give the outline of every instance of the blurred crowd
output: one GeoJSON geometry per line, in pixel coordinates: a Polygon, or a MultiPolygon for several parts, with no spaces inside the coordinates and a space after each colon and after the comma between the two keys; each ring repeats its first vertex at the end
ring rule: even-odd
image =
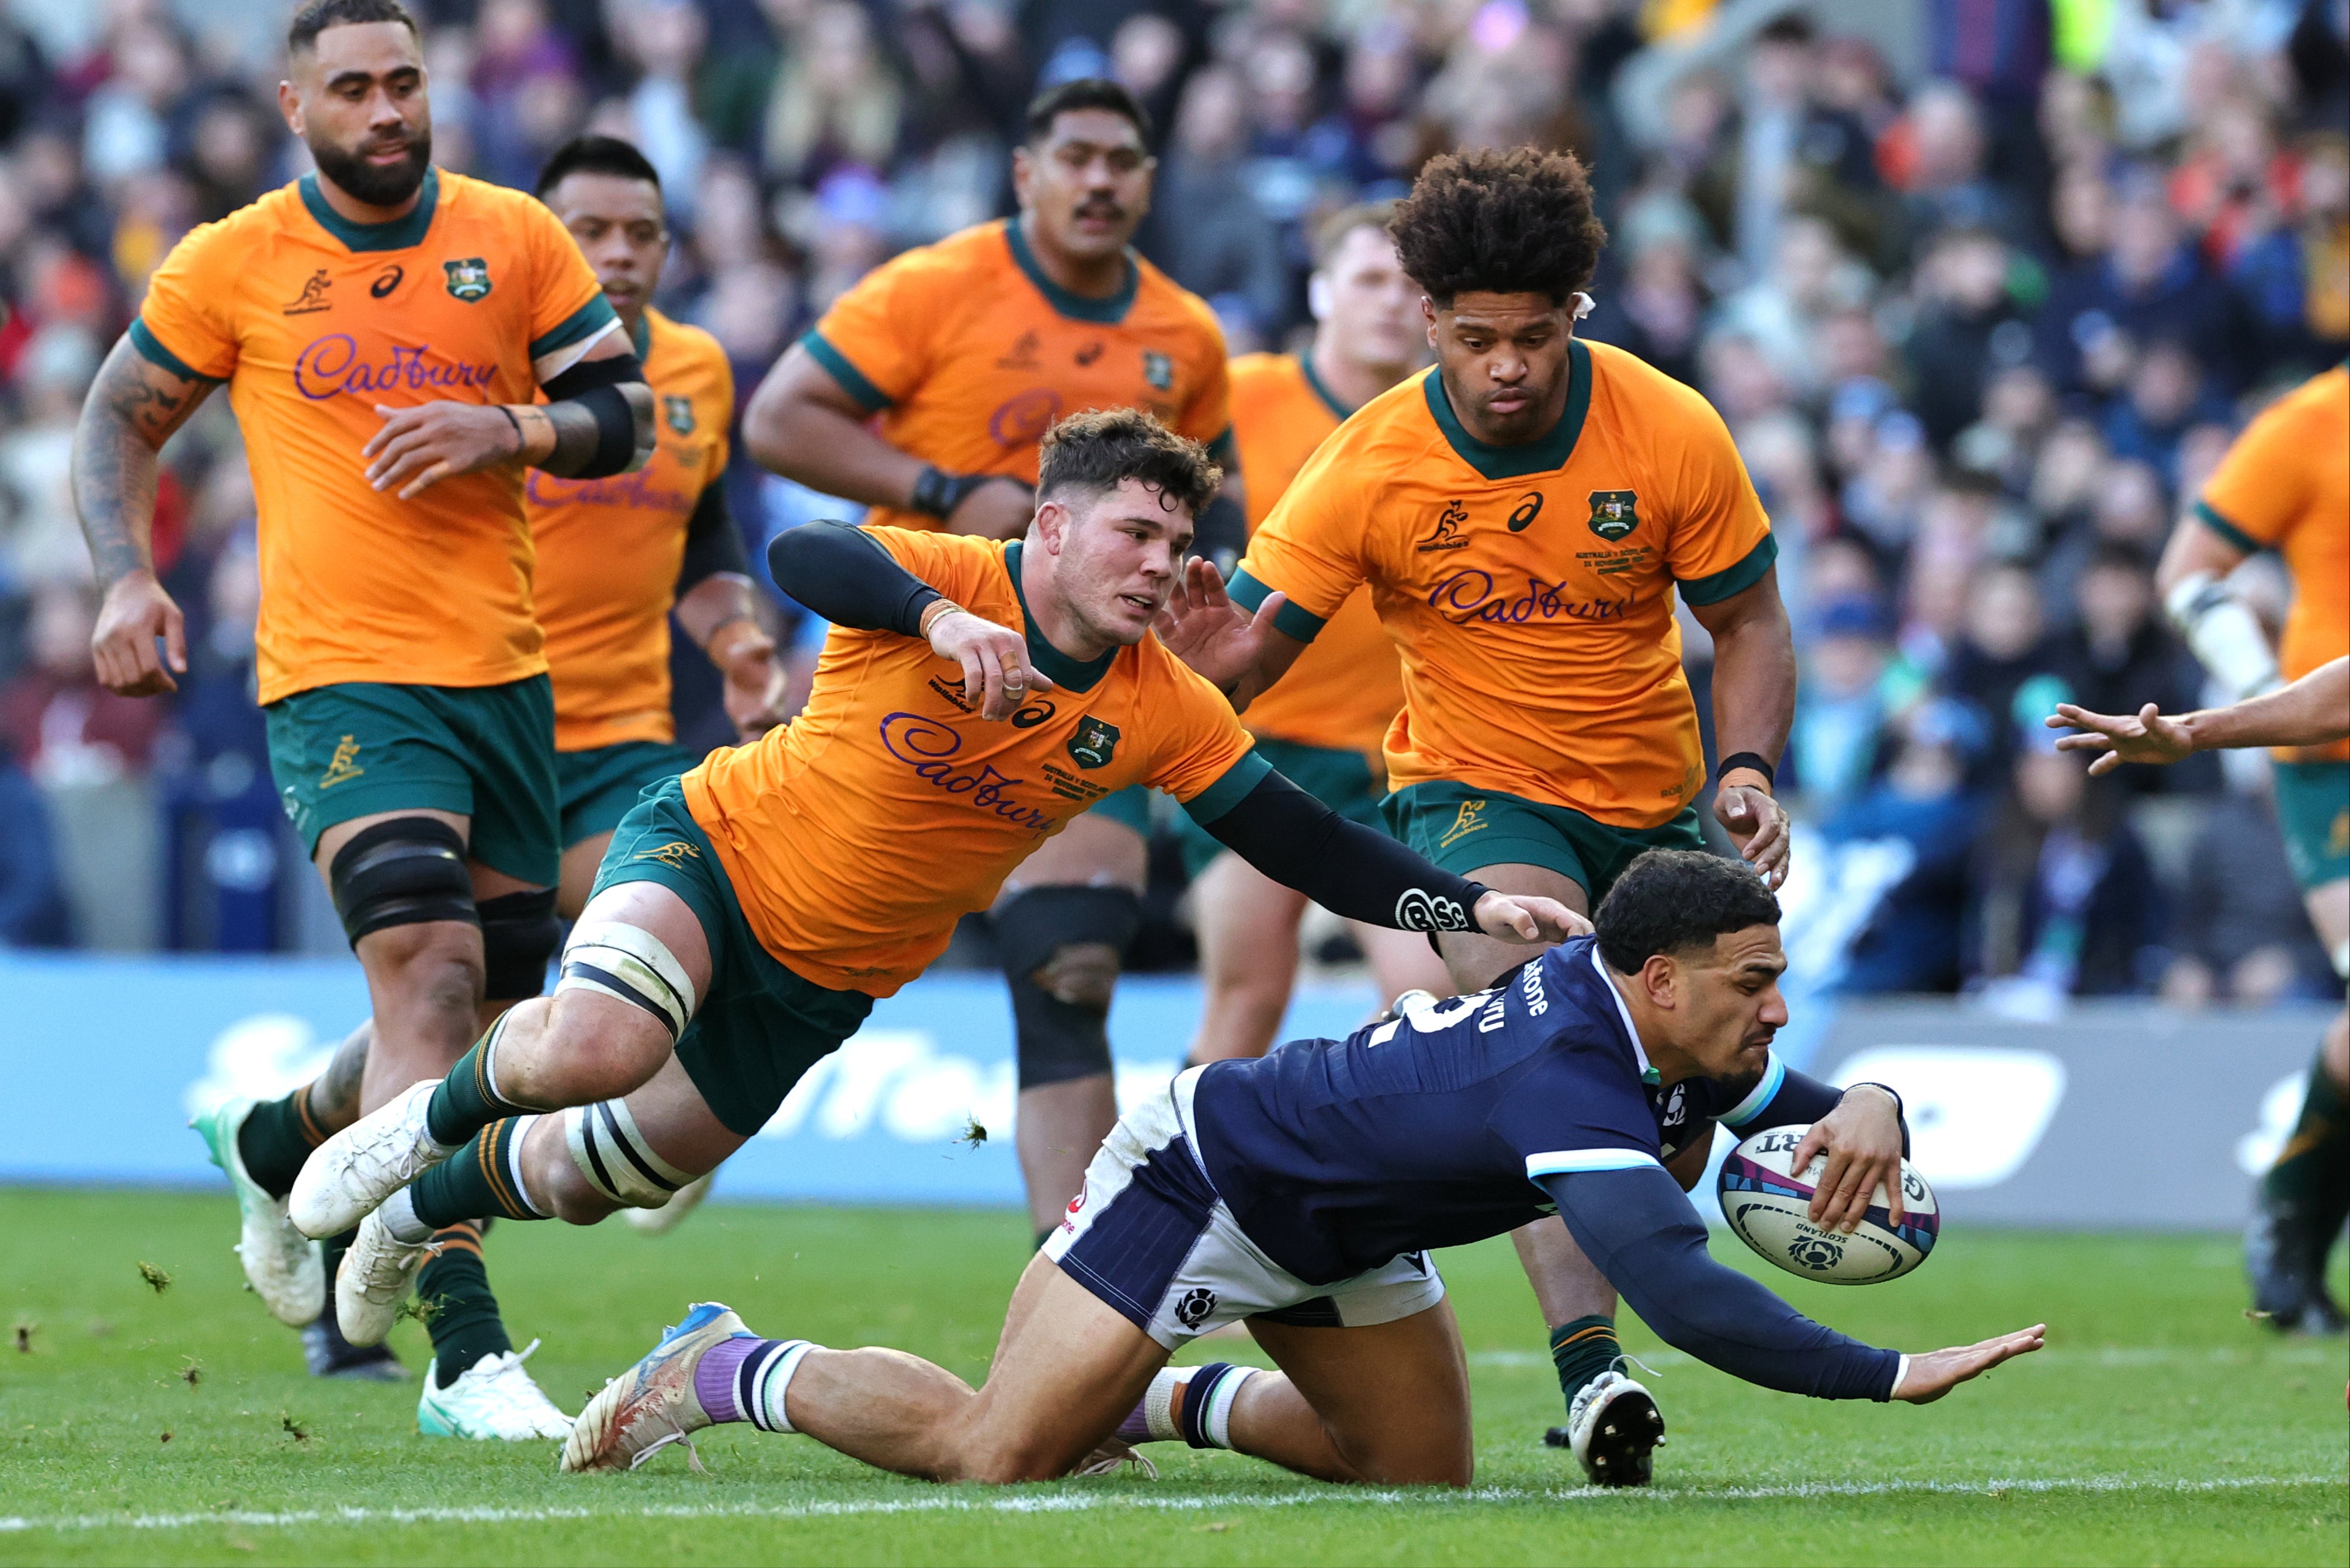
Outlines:
{"type": "MultiPolygon", "coordinates": [[[[1773,519],[1804,671],[1783,786],[1822,857],[1866,847],[1877,870],[1837,965],[1846,990],[2161,993],[2186,1004],[2324,994],[2328,971],[2303,921],[2255,754],[2091,780],[2036,725],[2059,697],[2108,711],[2217,696],[2162,621],[2151,568],[2174,520],[2250,413],[2350,347],[2350,0],[411,0],[424,27],[440,164],[526,188],[545,154],[583,128],[630,137],[661,171],[678,237],[659,303],[721,339],[745,394],[798,331],[879,260],[1007,209],[1007,151],[1038,86],[1096,74],[1125,81],[1159,121],[1158,196],[1138,244],[1217,309],[1234,351],[1295,345],[1307,331],[1305,237],[1319,213],[1406,189],[1419,163],[1446,147],[1540,142],[1582,154],[1613,236],[1585,328],[1702,389],[1726,418],[1773,519]]],[[[171,450],[156,532],[158,563],[191,620],[191,672],[170,701],[115,699],[94,685],[86,647],[94,602],[66,475],[78,401],[173,240],[308,167],[276,112],[284,7],[204,0],[0,1],[0,944],[252,951],[340,945],[277,812],[252,698],[253,493],[226,401],[216,397],[171,450]]],[[[737,459],[729,491],[756,560],[773,532],[839,509],[737,459]]],[[[712,678],[680,655],[681,739],[722,741],[712,678]]],[[[2247,589],[2279,615],[2290,585],[2256,561],[2247,589]]],[[[1692,677],[1705,703],[1705,639],[1687,625],[1692,677]]]]}

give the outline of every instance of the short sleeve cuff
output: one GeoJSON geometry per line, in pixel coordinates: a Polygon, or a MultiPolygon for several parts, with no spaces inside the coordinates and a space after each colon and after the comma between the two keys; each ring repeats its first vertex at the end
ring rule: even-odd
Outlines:
{"type": "Polygon", "coordinates": [[[548,332],[532,340],[527,348],[528,357],[534,361],[588,338],[607,329],[618,320],[617,314],[604,295],[599,291],[586,304],[548,332]]]}
{"type": "Polygon", "coordinates": [[[2199,500],[2194,506],[2194,514],[2201,524],[2234,547],[2248,555],[2258,554],[2270,547],[2222,515],[2206,501],[2199,500]]]}
{"type": "Polygon", "coordinates": [[[869,415],[890,406],[892,400],[817,331],[812,328],[799,338],[799,344],[841,387],[869,415]]]}
{"type": "Polygon", "coordinates": [[[134,317],[128,330],[128,336],[135,350],[152,364],[181,379],[219,383],[224,378],[206,375],[192,368],[172,352],[156,337],[140,318],[134,317]]]}
{"type": "MultiPolygon", "coordinates": [[[[1277,611],[1274,622],[1274,629],[1298,642],[1312,643],[1326,623],[1326,618],[1315,616],[1291,599],[1277,611]]],[[[1243,568],[1237,572],[1228,588],[1228,594],[1233,601],[1253,613],[1258,609],[1274,590],[1253,576],[1243,568]]]]}
{"type": "Polygon", "coordinates": [[[1774,1053],[1770,1056],[1767,1068],[1754,1088],[1735,1106],[1719,1115],[1718,1120],[1723,1125],[1733,1129],[1742,1128],[1762,1111],[1777,1095],[1785,1081],[1786,1072],[1784,1064],[1774,1053]]]}
{"type": "Polygon", "coordinates": [[[1652,1154],[1617,1147],[1577,1149],[1546,1151],[1525,1156],[1525,1172],[1531,1180],[1550,1175],[1638,1168],[1661,1165],[1652,1154]]]}
{"type": "Polygon", "coordinates": [[[1692,606],[1707,606],[1725,600],[1754,586],[1774,564],[1778,551],[1774,535],[1767,534],[1745,556],[1726,570],[1696,579],[1677,583],[1683,602],[1692,606]]]}
{"type": "Polygon", "coordinates": [[[1208,788],[1182,805],[1193,822],[1204,827],[1229,813],[1274,771],[1270,764],[1253,746],[1208,788]]]}

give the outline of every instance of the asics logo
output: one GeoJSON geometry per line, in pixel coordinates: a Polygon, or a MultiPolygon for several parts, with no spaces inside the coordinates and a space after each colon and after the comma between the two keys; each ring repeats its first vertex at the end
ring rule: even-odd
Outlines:
{"type": "Polygon", "coordinates": [[[949,794],[966,797],[968,804],[1018,827],[1039,831],[1051,827],[1055,820],[1045,812],[1024,805],[1009,792],[1027,781],[1006,776],[983,761],[974,768],[957,771],[951,761],[962,746],[962,736],[947,725],[909,711],[889,714],[879,724],[879,737],[887,753],[908,766],[916,776],[949,794]]]}

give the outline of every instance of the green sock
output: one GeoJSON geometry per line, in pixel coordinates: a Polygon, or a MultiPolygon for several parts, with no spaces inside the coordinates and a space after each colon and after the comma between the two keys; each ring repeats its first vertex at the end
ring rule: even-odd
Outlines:
{"type": "Polygon", "coordinates": [[[520,1188],[515,1170],[515,1144],[530,1117],[508,1117],[493,1121],[449,1158],[431,1168],[412,1183],[408,1193],[417,1220],[435,1229],[464,1223],[484,1214],[517,1220],[544,1220],[520,1188]]]}
{"type": "Polygon", "coordinates": [[[1549,1337],[1550,1349],[1563,1393],[1571,1407],[1575,1396],[1586,1385],[1613,1367],[1622,1353],[1611,1317],[1587,1314],[1552,1329],[1549,1337]]]}
{"type": "Polygon", "coordinates": [[[282,1098],[256,1105],[243,1123],[236,1138],[239,1156],[252,1179],[275,1197],[286,1198],[310,1152],[324,1141],[324,1136],[310,1117],[307,1103],[309,1085],[306,1085],[282,1098]]]}
{"type": "Polygon", "coordinates": [[[2343,1085],[2334,1083],[2325,1070],[2322,1055],[2310,1070],[2304,1102],[2296,1125],[2281,1155],[2262,1180],[2262,1197],[2266,1207],[2292,1206],[2303,1210],[2316,1220],[2338,1228],[2345,1210],[2350,1210],[2350,1104],[2343,1085]]]}
{"type": "Polygon", "coordinates": [[[428,1262],[418,1276],[417,1292],[427,1311],[426,1327],[435,1352],[437,1386],[447,1387],[463,1373],[488,1355],[510,1352],[513,1348],[487,1281],[481,1253],[481,1227],[469,1220],[436,1231],[433,1240],[442,1245],[441,1252],[428,1262]]]}
{"type": "Polygon", "coordinates": [[[499,1038],[504,1027],[505,1016],[502,1016],[475,1045],[458,1060],[433,1092],[427,1108],[427,1130],[435,1140],[449,1147],[464,1144],[494,1119],[527,1114],[528,1108],[509,1104],[498,1096],[492,1084],[492,1067],[499,1038]]]}

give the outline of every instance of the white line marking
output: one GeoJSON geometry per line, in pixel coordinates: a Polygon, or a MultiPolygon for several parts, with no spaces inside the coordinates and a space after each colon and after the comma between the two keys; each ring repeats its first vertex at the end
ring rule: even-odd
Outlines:
{"type": "MultiPolygon", "coordinates": [[[[2035,1351],[2027,1360],[2033,1365],[2092,1366],[2105,1367],[2173,1366],[2191,1367],[2293,1365],[2318,1365],[2339,1359],[2339,1352],[2318,1346],[2300,1345],[2193,1347],[2058,1346],[2035,1351]]],[[[1499,1349],[1471,1352],[1466,1358],[1472,1367],[1552,1367],[1549,1355],[1522,1350],[1499,1349]]],[[[1639,1351],[1638,1360],[1652,1366],[1672,1367],[1698,1365],[1694,1357],[1676,1350],[1662,1347],[1639,1351]]]]}
{"type": "Polygon", "coordinates": [[[2251,1477],[2188,1481],[2105,1476],[2067,1479],[2035,1478],[1966,1482],[1812,1483],[1773,1487],[1535,1490],[1490,1487],[1464,1491],[1374,1490],[1332,1487],[1286,1493],[1213,1493],[1163,1497],[1087,1490],[977,1500],[950,1496],[787,1504],[656,1505],[633,1508],[348,1508],[279,1511],[230,1511],[166,1514],[0,1517],[0,1533],[39,1531],[170,1530],[232,1525],[258,1528],[420,1523],[540,1523],[570,1520],[778,1520],[935,1513],[1016,1514],[1118,1511],[1203,1511],[1340,1504],[1414,1504],[1423,1506],[1594,1504],[1731,1501],[1814,1500],[1897,1495],[2003,1496],[2012,1494],[2120,1493],[2196,1495],[2284,1487],[2339,1486],[2339,1476],[2251,1477]]]}

